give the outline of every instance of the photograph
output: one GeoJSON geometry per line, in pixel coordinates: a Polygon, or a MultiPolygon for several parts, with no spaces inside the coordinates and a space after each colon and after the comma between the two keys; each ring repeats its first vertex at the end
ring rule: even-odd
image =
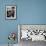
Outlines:
{"type": "Polygon", "coordinates": [[[6,6],[6,19],[16,19],[16,6],[14,5],[10,5],[6,6]]]}

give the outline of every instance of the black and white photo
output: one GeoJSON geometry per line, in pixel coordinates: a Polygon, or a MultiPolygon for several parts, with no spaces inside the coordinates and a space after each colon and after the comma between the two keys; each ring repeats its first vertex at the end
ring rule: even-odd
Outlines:
{"type": "Polygon", "coordinates": [[[14,5],[8,5],[10,6],[6,6],[6,19],[16,19],[16,6],[14,5]]]}

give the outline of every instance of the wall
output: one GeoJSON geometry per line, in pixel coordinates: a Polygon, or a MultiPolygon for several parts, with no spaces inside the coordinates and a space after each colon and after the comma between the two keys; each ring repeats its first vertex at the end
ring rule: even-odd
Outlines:
{"type": "Polygon", "coordinates": [[[20,10],[21,8],[20,13],[21,13],[20,16],[20,23],[23,24],[46,24],[46,0],[22,0],[24,1],[20,1],[20,10]]]}
{"type": "MultiPolygon", "coordinates": [[[[0,0],[0,44],[7,44],[8,42],[7,35],[8,37],[9,32],[14,32],[15,30],[16,34],[18,32],[17,27],[18,24],[46,24],[46,0],[0,0]],[[5,6],[8,5],[10,4],[12,4],[10,5],[15,4],[17,7],[17,19],[15,20],[5,20],[5,6]]],[[[16,38],[16,42],[17,44],[17,40],[16,38]]]]}

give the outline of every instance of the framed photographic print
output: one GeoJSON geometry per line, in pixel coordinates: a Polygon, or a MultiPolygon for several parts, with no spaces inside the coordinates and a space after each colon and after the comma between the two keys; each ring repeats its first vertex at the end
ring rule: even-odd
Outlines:
{"type": "Polygon", "coordinates": [[[6,8],[6,17],[5,15],[6,19],[12,19],[10,20],[15,19],[16,19],[16,5],[7,5],[6,8]]]}

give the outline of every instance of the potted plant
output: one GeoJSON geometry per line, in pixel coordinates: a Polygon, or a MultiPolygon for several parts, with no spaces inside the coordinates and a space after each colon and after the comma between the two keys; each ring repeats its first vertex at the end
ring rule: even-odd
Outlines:
{"type": "MultiPolygon", "coordinates": [[[[11,45],[12,43],[13,45],[13,41],[14,42],[16,38],[16,34],[13,32],[9,34],[8,39],[10,41],[12,41],[11,45]]],[[[9,46],[10,43],[8,41],[8,46],[9,46]]]]}

